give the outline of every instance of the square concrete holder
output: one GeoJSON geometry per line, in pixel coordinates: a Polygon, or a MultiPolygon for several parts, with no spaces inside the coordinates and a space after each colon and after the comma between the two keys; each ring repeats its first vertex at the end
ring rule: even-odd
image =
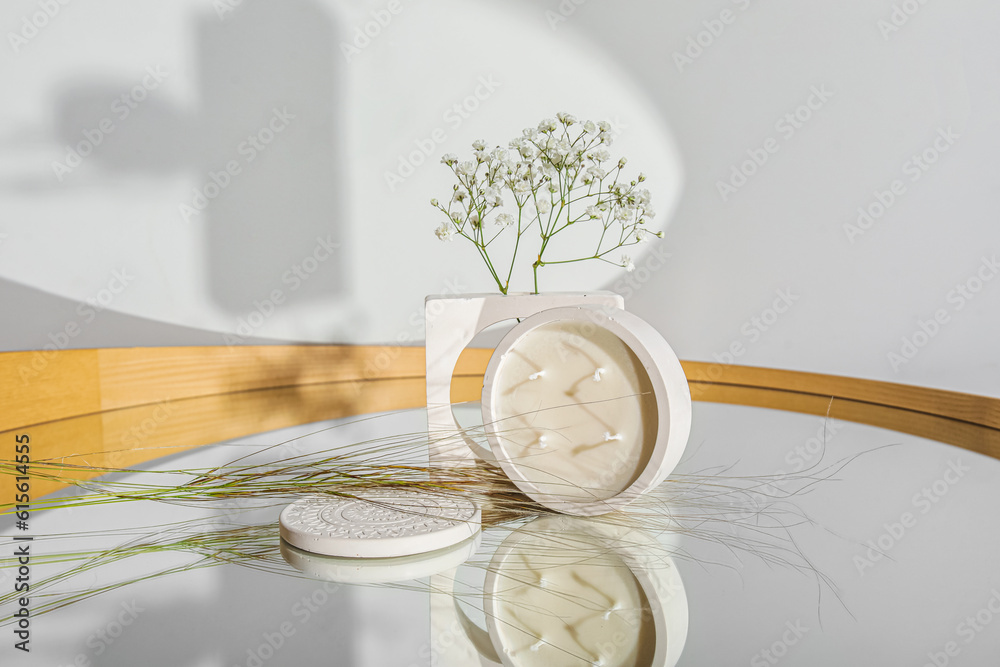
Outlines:
{"type": "Polygon", "coordinates": [[[510,294],[480,294],[428,296],[425,300],[426,392],[431,461],[458,462],[476,457],[486,460],[493,458],[489,451],[464,435],[454,417],[451,402],[451,385],[454,369],[460,355],[476,335],[495,324],[509,320],[524,318],[552,308],[581,305],[595,305],[624,309],[624,299],[616,293],[605,291],[582,293],[510,294]]]}

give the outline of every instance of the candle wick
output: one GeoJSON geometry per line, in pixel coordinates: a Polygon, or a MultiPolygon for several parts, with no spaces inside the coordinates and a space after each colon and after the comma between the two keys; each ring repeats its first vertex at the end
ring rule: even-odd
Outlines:
{"type": "Polygon", "coordinates": [[[593,378],[594,381],[597,382],[601,381],[601,375],[607,371],[603,368],[598,367],[595,371],[593,378]]]}
{"type": "Polygon", "coordinates": [[[528,377],[529,380],[535,380],[545,375],[545,372],[546,371],[542,370],[535,373],[530,374],[528,377]]]}

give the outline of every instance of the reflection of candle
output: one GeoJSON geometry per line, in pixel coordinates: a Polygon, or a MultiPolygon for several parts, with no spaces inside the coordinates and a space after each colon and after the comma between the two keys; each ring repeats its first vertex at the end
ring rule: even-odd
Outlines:
{"type": "Polygon", "coordinates": [[[505,471],[526,494],[555,509],[578,514],[596,514],[609,511],[659,483],[675,465],[686,442],[690,423],[690,396],[681,366],[661,336],[644,321],[622,310],[611,308],[574,307],[548,310],[525,320],[508,334],[498,347],[486,373],[483,401],[484,418],[494,455],[505,471]]]}
{"type": "Polygon", "coordinates": [[[501,662],[508,667],[526,667],[571,664],[587,664],[609,666],[665,665],[671,667],[679,660],[687,636],[688,610],[683,585],[672,562],[661,546],[639,530],[608,524],[596,524],[585,519],[549,516],[537,520],[512,533],[503,543],[491,561],[485,585],[486,616],[490,639],[501,662]]]}
{"type": "Polygon", "coordinates": [[[634,575],[619,557],[610,553],[593,559],[581,560],[578,553],[566,551],[556,554],[541,552],[523,544],[524,549],[518,553],[518,563],[505,566],[501,573],[507,581],[500,582],[495,594],[498,600],[492,610],[502,622],[496,625],[497,638],[511,664],[521,667],[569,664],[617,665],[650,665],[652,622],[648,603],[634,575]]]}

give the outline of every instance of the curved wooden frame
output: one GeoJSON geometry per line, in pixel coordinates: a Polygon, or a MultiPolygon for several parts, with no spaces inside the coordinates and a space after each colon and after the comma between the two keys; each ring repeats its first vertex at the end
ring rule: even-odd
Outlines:
{"type": "MultiPolygon", "coordinates": [[[[13,352],[0,354],[0,442],[14,443],[13,435],[27,433],[33,442],[33,459],[70,459],[92,468],[129,466],[190,448],[299,424],[368,413],[421,407],[425,404],[423,347],[285,345],[279,346],[140,348],[13,352]]],[[[694,400],[744,405],[822,415],[882,427],[957,446],[1000,459],[1000,399],[906,385],[812,373],[698,362],[682,362],[694,400]]],[[[492,349],[466,349],[456,367],[451,394],[453,402],[479,400],[483,376],[492,349]]],[[[35,499],[58,488],[57,484],[35,481],[32,494],[35,499]]],[[[0,478],[0,498],[12,498],[13,478],[0,478]]]]}

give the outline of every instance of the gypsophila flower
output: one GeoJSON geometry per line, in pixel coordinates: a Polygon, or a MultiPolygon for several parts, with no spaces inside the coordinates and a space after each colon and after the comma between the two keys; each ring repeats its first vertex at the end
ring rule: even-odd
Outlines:
{"type": "Polygon", "coordinates": [[[541,121],[538,126],[538,131],[544,133],[553,132],[557,129],[557,125],[554,119],[549,118],[541,121]]]}
{"type": "Polygon", "coordinates": [[[489,187],[484,188],[483,193],[484,199],[487,204],[494,207],[498,207],[503,205],[503,201],[502,197],[497,189],[487,186],[489,187]]]}
{"type": "Polygon", "coordinates": [[[444,223],[434,230],[437,238],[443,241],[450,241],[454,233],[454,228],[449,223],[444,223]]]}
{"type": "Polygon", "coordinates": [[[650,240],[651,234],[661,239],[663,234],[645,228],[654,215],[650,191],[640,185],[647,179],[643,172],[630,180],[624,172],[627,162],[624,157],[614,161],[608,149],[614,140],[615,128],[607,121],[580,120],[562,111],[553,118],[545,118],[534,127],[526,128],[504,148],[488,150],[485,139],[472,142],[474,160],[461,161],[453,153],[441,158],[458,179],[450,202],[444,207],[434,198],[430,203],[449,217],[434,233],[443,241],[459,236],[474,244],[501,293],[507,294],[520,251],[530,258],[536,293],[539,269],[550,264],[563,264],[594,259],[632,271],[636,268],[629,255],[621,255],[619,262],[612,259],[623,248],[650,240]],[[564,245],[550,243],[558,236],[590,237],[595,245],[577,255],[559,255],[564,245]],[[509,264],[496,254],[509,252],[509,264]],[[513,202],[503,200],[505,192],[513,195],[513,202]],[[485,228],[491,214],[496,225],[485,228]]]}
{"type": "Polygon", "coordinates": [[[590,152],[587,157],[595,162],[602,162],[606,161],[610,159],[610,152],[603,148],[599,148],[601,149],[596,149],[590,152]]]}

